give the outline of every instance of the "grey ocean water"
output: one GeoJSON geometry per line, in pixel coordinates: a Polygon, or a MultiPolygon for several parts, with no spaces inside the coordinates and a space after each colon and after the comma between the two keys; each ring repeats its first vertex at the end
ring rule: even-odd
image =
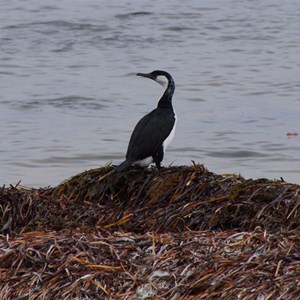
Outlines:
{"type": "Polygon", "coordinates": [[[245,177],[266,177],[271,179],[283,177],[286,181],[300,183],[300,136],[288,137],[287,132],[300,132],[300,2],[296,0],[249,1],[237,0],[204,0],[136,1],[64,0],[60,1],[20,0],[0,1],[0,157],[1,161],[0,184],[13,184],[21,180],[21,184],[36,187],[54,185],[79,172],[111,162],[117,164],[123,159],[132,129],[141,116],[154,108],[162,92],[161,87],[152,81],[134,76],[138,72],[149,72],[156,69],[168,70],[173,76],[177,85],[174,100],[174,104],[178,117],[177,129],[175,137],[166,154],[163,165],[191,164],[191,160],[203,164],[211,171],[219,173],[240,173],[245,177]]]}

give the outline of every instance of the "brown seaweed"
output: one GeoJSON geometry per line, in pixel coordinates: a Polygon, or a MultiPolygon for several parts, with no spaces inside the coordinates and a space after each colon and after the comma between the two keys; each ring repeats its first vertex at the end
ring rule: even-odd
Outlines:
{"type": "Polygon", "coordinates": [[[300,204],[299,185],[264,179],[248,180],[236,175],[218,175],[210,172],[200,165],[187,167],[171,167],[160,170],[152,169],[145,170],[132,168],[123,173],[114,173],[112,167],[98,168],[81,173],[53,188],[31,189],[15,186],[0,189],[0,217],[1,223],[0,248],[0,299],[298,299],[300,295],[300,204]]]}

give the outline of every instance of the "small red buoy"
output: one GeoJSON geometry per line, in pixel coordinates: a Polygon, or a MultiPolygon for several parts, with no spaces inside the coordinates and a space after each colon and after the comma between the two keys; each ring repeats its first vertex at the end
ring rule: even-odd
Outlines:
{"type": "Polygon", "coordinates": [[[290,136],[297,136],[300,135],[296,132],[289,132],[285,135],[290,136]]]}

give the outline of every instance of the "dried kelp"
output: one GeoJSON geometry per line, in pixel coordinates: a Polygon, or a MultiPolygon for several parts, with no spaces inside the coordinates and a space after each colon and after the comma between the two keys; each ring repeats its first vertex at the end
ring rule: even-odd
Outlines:
{"type": "Polygon", "coordinates": [[[188,167],[173,167],[160,170],[150,169],[145,170],[132,168],[123,173],[114,173],[112,166],[87,171],[73,177],[54,188],[38,189],[26,189],[18,186],[0,189],[0,217],[1,223],[0,248],[0,299],[245,299],[300,299],[300,204],[299,185],[263,179],[247,180],[239,176],[213,174],[200,165],[188,167]]]}
{"type": "Polygon", "coordinates": [[[91,227],[103,230],[124,230],[138,233],[155,232],[216,229],[227,229],[252,230],[257,226],[270,230],[278,230],[284,227],[290,229],[299,228],[300,204],[299,185],[291,184],[280,181],[271,181],[263,179],[253,180],[246,180],[239,176],[221,176],[208,172],[201,164],[189,167],[174,167],[161,170],[148,170],[132,169],[124,173],[114,173],[111,167],[95,169],[79,174],[64,182],[55,188],[36,190],[21,190],[17,188],[2,189],[0,193],[0,217],[2,221],[2,233],[17,233],[40,229],[59,230],[65,228],[91,227]]]}
{"type": "Polygon", "coordinates": [[[203,231],[199,232],[186,232],[178,234],[161,234],[149,233],[142,235],[130,233],[105,234],[98,232],[84,234],[80,231],[42,232],[30,232],[12,240],[4,236],[0,236],[0,246],[1,284],[0,299],[229,299],[299,299],[300,291],[300,240],[298,232],[283,233],[280,239],[276,235],[264,232],[257,228],[255,231],[245,232],[228,231],[220,232],[203,231]]]}

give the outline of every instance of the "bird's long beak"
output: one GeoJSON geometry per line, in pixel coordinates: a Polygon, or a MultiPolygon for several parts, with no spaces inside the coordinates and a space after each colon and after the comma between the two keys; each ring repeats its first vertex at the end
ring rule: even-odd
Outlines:
{"type": "Polygon", "coordinates": [[[153,76],[151,74],[145,73],[137,73],[136,76],[139,76],[149,78],[153,80],[154,80],[153,76]]]}

